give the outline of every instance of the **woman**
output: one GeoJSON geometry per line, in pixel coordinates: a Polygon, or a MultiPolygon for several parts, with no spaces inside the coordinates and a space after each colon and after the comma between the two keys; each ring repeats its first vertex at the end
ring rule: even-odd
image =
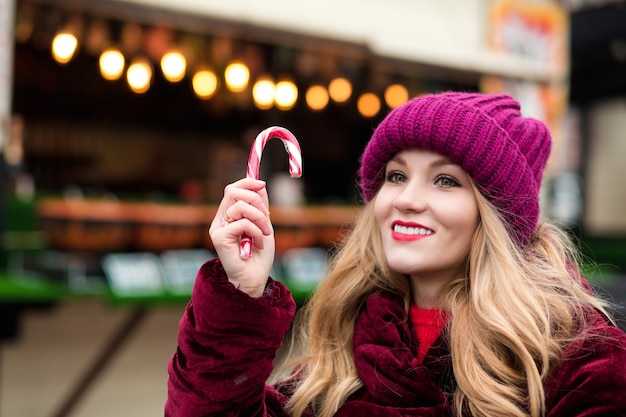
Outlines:
{"type": "Polygon", "coordinates": [[[578,271],[576,253],[564,233],[548,223],[539,223],[539,188],[551,145],[550,133],[542,122],[522,117],[519,104],[509,96],[449,92],[416,98],[392,111],[376,129],[361,158],[360,183],[366,205],[351,234],[332,261],[330,272],[299,316],[294,330],[302,350],[290,352],[288,378],[271,385],[267,383],[275,354],[291,324],[295,309],[287,288],[268,277],[274,256],[274,243],[264,182],[246,179],[228,185],[209,232],[220,259],[207,262],[199,271],[192,298],[180,325],[179,347],[169,364],[169,394],[165,409],[167,416],[534,416],[626,416],[626,335],[612,323],[602,301],[596,297],[578,271]],[[251,259],[239,258],[239,238],[244,234],[252,237],[256,249],[251,259]]]}

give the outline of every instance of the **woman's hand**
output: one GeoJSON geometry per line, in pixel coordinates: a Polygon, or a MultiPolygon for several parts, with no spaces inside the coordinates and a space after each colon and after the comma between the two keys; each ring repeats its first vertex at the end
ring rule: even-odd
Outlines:
{"type": "Polygon", "coordinates": [[[274,261],[275,247],[273,230],[269,217],[269,203],[266,185],[264,181],[245,178],[225,186],[224,196],[218,207],[216,215],[211,224],[209,231],[210,237],[230,282],[242,291],[253,297],[258,297],[262,295],[266,285],[270,270],[274,261]],[[240,253],[240,240],[245,235],[252,239],[253,250],[250,258],[241,258],[240,253]]]}

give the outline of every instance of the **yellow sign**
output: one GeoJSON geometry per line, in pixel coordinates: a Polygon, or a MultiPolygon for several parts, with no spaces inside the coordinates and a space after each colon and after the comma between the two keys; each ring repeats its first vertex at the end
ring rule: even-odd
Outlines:
{"type": "Polygon", "coordinates": [[[562,7],[555,3],[542,1],[500,0],[493,0],[489,18],[488,45],[494,51],[515,55],[545,65],[550,74],[560,78],[569,70],[569,53],[568,42],[569,20],[567,13],[562,7]]]}

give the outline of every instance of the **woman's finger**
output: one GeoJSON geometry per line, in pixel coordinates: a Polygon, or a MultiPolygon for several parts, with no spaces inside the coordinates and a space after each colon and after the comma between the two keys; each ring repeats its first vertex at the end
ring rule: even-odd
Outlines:
{"type": "Polygon", "coordinates": [[[226,203],[230,201],[231,204],[240,200],[244,200],[250,204],[258,207],[259,209],[267,211],[269,204],[265,182],[259,180],[247,179],[243,179],[226,186],[224,192],[224,198],[222,199],[222,203],[226,203]]]}
{"type": "Polygon", "coordinates": [[[272,235],[273,229],[269,217],[268,202],[268,194],[263,181],[246,178],[225,186],[224,196],[218,207],[216,214],[212,222],[209,232],[214,243],[225,248],[232,248],[244,235],[253,239],[254,246],[261,249],[264,247],[264,237],[272,235]]]}
{"type": "Polygon", "coordinates": [[[264,238],[270,236],[271,232],[267,234],[249,219],[243,218],[241,219],[222,226],[211,227],[210,233],[215,245],[217,239],[223,243],[223,245],[230,247],[234,250],[238,250],[240,240],[241,236],[245,235],[249,237],[253,240],[254,245],[260,249],[263,249],[264,245],[264,238]]]}
{"type": "Polygon", "coordinates": [[[224,211],[219,215],[222,226],[230,224],[237,221],[245,219],[255,224],[265,235],[269,235],[271,232],[271,226],[267,212],[263,207],[260,209],[240,199],[224,211]]]}

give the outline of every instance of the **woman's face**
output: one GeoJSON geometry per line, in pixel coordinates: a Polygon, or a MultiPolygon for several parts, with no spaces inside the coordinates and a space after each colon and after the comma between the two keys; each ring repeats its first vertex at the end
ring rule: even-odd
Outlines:
{"type": "Polygon", "coordinates": [[[448,281],[463,271],[473,235],[479,223],[479,215],[476,198],[468,174],[459,166],[452,163],[449,159],[434,152],[421,149],[411,149],[399,152],[386,166],[384,182],[375,199],[375,215],[381,234],[384,251],[390,267],[396,272],[409,275],[417,282],[425,280],[442,284],[448,281]]]}

